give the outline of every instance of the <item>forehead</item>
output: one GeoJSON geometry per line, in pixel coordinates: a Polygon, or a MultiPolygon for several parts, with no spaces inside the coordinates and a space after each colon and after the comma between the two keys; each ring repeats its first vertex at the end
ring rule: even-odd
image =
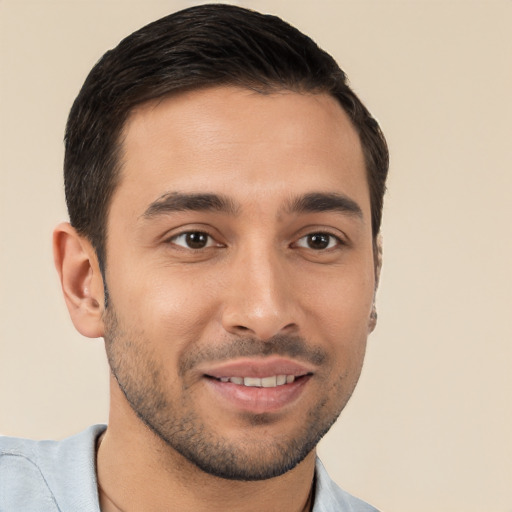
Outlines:
{"type": "Polygon", "coordinates": [[[359,138],[348,117],[335,98],[325,94],[302,94],[286,91],[264,94],[236,87],[218,87],[183,93],[139,106],[128,119],[123,134],[121,179],[112,201],[119,195],[142,208],[162,195],[175,192],[192,192],[207,191],[234,196],[242,203],[268,198],[271,191],[306,193],[314,188],[339,191],[355,197],[359,202],[368,203],[368,191],[364,161],[359,138]]]}

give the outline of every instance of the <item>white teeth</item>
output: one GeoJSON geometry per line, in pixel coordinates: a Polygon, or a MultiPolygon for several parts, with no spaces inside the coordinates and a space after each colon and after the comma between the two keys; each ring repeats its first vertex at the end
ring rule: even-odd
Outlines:
{"type": "Polygon", "coordinates": [[[287,384],[293,383],[295,379],[295,375],[279,375],[275,376],[271,376],[262,378],[252,377],[220,377],[219,380],[224,383],[230,382],[239,385],[243,385],[249,387],[261,387],[268,388],[280,386],[287,384]]]}
{"type": "Polygon", "coordinates": [[[276,387],[277,383],[277,377],[275,376],[271,376],[273,377],[266,377],[261,379],[261,386],[266,388],[275,387],[276,387]]]}
{"type": "Polygon", "coordinates": [[[244,386],[253,387],[260,387],[262,386],[261,379],[259,378],[245,377],[243,380],[243,382],[244,386]]]}

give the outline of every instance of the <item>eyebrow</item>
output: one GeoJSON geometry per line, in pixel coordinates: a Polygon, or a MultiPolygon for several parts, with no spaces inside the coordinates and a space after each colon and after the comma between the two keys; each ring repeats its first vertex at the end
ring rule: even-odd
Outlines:
{"type": "MultiPolygon", "coordinates": [[[[171,192],[163,195],[149,205],[142,217],[148,219],[169,213],[181,211],[210,211],[224,213],[236,216],[239,212],[239,207],[228,197],[219,194],[205,193],[190,193],[171,192]]],[[[291,199],[285,208],[286,213],[304,213],[333,211],[355,216],[363,219],[362,208],[353,200],[343,194],[333,193],[312,192],[291,199]]]]}
{"type": "Polygon", "coordinates": [[[363,213],[361,207],[353,200],[343,194],[335,193],[329,193],[313,192],[292,199],[289,203],[286,209],[288,213],[300,213],[323,212],[332,211],[352,215],[363,219],[363,213]]]}
{"type": "Polygon", "coordinates": [[[204,194],[192,194],[175,192],[165,194],[150,204],[142,216],[147,219],[149,219],[163,214],[181,211],[211,211],[227,213],[233,215],[238,215],[238,209],[232,200],[227,197],[222,195],[206,193],[204,194]]]}

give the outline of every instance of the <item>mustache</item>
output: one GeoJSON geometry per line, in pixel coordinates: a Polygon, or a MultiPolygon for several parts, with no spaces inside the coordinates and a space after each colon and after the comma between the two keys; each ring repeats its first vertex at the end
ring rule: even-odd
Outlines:
{"type": "Polygon", "coordinates": [[[289,357],[318,366],[322,365],[327,359],[328,355],[326,351],[312,346],[302,336],[286,335],[276,335],[264,341],[250,337],[241,337],[231,340],[220,346],[202,347],[200,350],[183,354],[179,361],[180,375],[182,375],[200,364],[247,357],[266,357],[274,355],[289,357]]]}

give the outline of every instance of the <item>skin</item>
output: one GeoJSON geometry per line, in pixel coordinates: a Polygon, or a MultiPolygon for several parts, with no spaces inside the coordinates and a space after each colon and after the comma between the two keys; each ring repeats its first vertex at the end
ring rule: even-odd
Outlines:
{"type": "Polygon", "coordinates": [[[124,133],[122,178],[112,198],[108,221],[106,282],[109,290],[109,306],[105,311],[103,283],[93,248],[66,223],[57,228],[54,236],[55,260],[72,320],[79,331],[89,337],[104,337],[112,371],[110,424],[98,450],[98,476],[103,510],[144,510],[217,511],[306,510],[314,475],[315,445],[346,405],[360,376],[368,334],[374,327],[371,316],[375,287],[375,273],[368,184],[359,138],[343,110],[331,96],[283,92],[266,95],[233,87],[221,87],[185,93],[139,107],[128,120],[124,133]],[[308,370],[297,394],[272,408],[272,393],[256,395],[247,408],[220,394],[216,382],[205,376],[214,367],[234,361],[246,366],[275,360],[291,362],[308,370]],[[213,461],[234,457],[233,468],[255,481],[229,480],[200,468],[183,449],[183,431],[192,432],[191,451],[200,445],[200,455],[209,450],[213,461]],[[165,201],[176,194],[212,194],[227,199],[230,208],[174,211],[165,201]],[[326,193],[343,199],[350,207],[299,208],[297,199],[326,193]],[[187,244],[187,233],[205,233],[206,246],[193,249],[187,244]]]}

